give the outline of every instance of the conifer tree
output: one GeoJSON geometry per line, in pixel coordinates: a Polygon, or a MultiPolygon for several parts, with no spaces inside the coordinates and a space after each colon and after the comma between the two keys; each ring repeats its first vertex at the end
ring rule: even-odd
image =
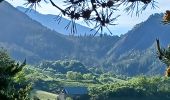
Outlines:
{"type": "Polygon", "coordinates": [[[28,94],[30,93],[28,93],[31,88],[29,84],[26,84],[26,85],[15,82],[14,78],[17,74],[21,72],[23,68],[26,64],[26,60],[21,64],[17,63],[9,57],[8,53],[6,52],[7,51],[1,48],[0,51],[0,99],[3,100],[27,100],[29,99],[28,94]]]}

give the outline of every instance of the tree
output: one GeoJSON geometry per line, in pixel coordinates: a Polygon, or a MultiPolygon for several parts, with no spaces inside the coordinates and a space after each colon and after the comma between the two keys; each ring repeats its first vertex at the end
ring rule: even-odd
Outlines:
{"type": "Polygon", "coordinates": [[[74,79],[74,76],[72,71],[68,71],[66,75],[66,78],[72,80],[74,79]]]}
{"type": "Polygon", "coordinates": [[[7,50],[5,50],[1,48],[0,51],[0,98],[4,100],[9,100],[13,99],[22,100],[27,100],[29,99],[28,95],[28,91],[31,89],[30,85],[26,85],[23,83],[19,83],[15,81],[15,77],[21,72],[23,68],[26,64],[26,60],[21,64],[17,63],[9,57],[9,56],[6,51],[7,50]]]}
{"type": "Polygon", "coordinates": [[[94,78],[94,76],[90,73],[86,73],[88,74],[83,74],[83,78],[87,80],[93,80],[94,78]]]}
{"type": "Polygon", "coordinates": [[[140,97],[140,100],[150,100],[152,99],[157,100],[161,100],[161,99],[165,100],[169,100],[170,86],[169,85],[170,82],[168,78],[163,78],[158,76],[154,77],[138,76],[139,77],[134,77],[126,81],[127,82],[122,82],[120,81],[113,84],[107,84],[99,86],[90,87],[89,89],[89,93],[91,97],[92,100],[128,100],[138,100],[140,97]]]}
{"type": "Polygon", "coordinates": [[[68,71],[66,75],[67,79],[74,80],[81,80],[83,77],[81,73],[79,72],[68,71]]]}

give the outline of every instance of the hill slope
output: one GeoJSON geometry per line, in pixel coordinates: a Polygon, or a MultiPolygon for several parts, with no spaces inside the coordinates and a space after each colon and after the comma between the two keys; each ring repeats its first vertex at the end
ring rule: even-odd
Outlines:
{"type": "Polygon", "coordinates": [[[142,74],[150,75],[157,74],[163,74],[164,68],[161,62],[160,63],[156,56],[155,43],[155,39],[160,38],[161,43],[164,47],[170,42],[169,38],[170,36],[168,33],[170,29],[170,25],[161,25],[162,14],[155,14],[149,17],[148,20],[137,25],[130,31],[122,37],[114,36],[108,36],[106,35],[101,38],[97,36],[93,38],[89,36],[82,36],[70,37],[62,35],[54,31],[52,31],[43,26],[39,23],[34,20],[30,19],[26,14],[19,11],[6,2],[0,3],[0,10],[1,14],[0,15],[0,29],[1,27],[0,36],[0,46],[7,48],[12,56],[17,59],[23,59],[26,57],[30,63],[37,63],[38,61],[49,60],[54,60],[73,59],[81,61],[84,64],[90,66],[103,66],[103,68],[106,72],[110,71],[117,74],[123,74],[131,76],[142,74]]]}
{"type": "Polygon", "coordinates": [[[102,55],[105,55],[106,51],[111,48],[114,44],[119,38],[118,36],[104,36],[103,38],[97,37],[92,38],[91,36],[81,37],[73,37],[65,36],[49,29],[43,26],[39,23],[34,20],[33,20],[26,15],[26,14],[19,11],[6,2],[4,2],[0,4],[0,13],[1,11],[0,18],[0,24],[1,22],[0,29],[1,27],[0,38],[1,46],[7,48],[12,56],[17,59],[23,59],[26,57],[30,63],[37,63],[37,61],[48,60],[77,59],[87,64],[91,62],[92,63],[96,64],[100,61],[98,57],[102,58],[101,54],[102,55]],[[100,47],[103,46],[102,48],[100,47]]]}
{"type": "Polygon", "coordinates": [[[70,41],[66,39],[61,35],[60,34],[50,30],[43,26],[39,23],[29,18],[28,16],[21,12],[16,9],[12,6],[6,2],[2,2],[0,5],[0,13],[1,11],[0,18],[0,27],[1,29],[0,34],[0,38],[1,46],[3,46],[8,49],[15,58],[22,58],[24,59],[25,57],[32,61],[47,58],[51,59],[50,58],[54,57],[53,55],[57,56],[55,57],[60,57],[64,54],[66,54],[68,55],[70,50],[73,49],[73,45],[70,41]],[[55,50],[59,51],[57,52],[51,52],[55,50]],[[63,46],[66,45],[68,46],[63,46]]]}
{"type": "MultiPolygon", "coordinates": [[[[59,33],[66,35],[69,35],[71,31],[70,32],[70,28],[67,30],[65,29],[66,25],[71,21],[65,18],[61,18],[61,20],[59,24],[58,21],[56,21],[58,15],[46,14],[47,15],[43,14],[42,14],[34,10],[29,11],[31,12],[27,12],[26,13],[27,9],[22,7],[17,7],[17,9],[23,12],[28,15],[28,16],[34,20],[38,21],[38,22],[47,27],[50,29],[54,30],[59,33]]],[[[95,33],[94,29],[93,31],[90,31],[91,29],[87,27],[83,26],[79,24],[76,24],[77,32],[78,33],[74,35],[86,35],[84,34],[88,35],[93,34],[95,33]]]]}
{"type": "Polygon", "coordinates": [[[128,52],[132,50],[145,50],[150,47],[152,46],[155,41],[156,38],[159,38],[165,47],[169,42],[170,44],[169,36],[170,36],[168,32],[170,29],[170,25],[163,25],[161,22],[163,15],[164,14],[154,14],[150,16],[146,21],[136,25],[136,26],[121,38],[108,54],[114,52],[114,54],[118,55],[124,53],[128,52]]]}
{"type": "Polygon", "coordinates": [[[109,61],[107,62],[111,63],[112,61],[113,69],[116,70],[118,71],[116,72],[124,73],[128,73],[128,75],[137,75],[138,73],[149,74],[158,73],[162,72],[162,75],[165,67],[161,67],[163,66],[162,63],[159,62],[157,57],[156,54],[156,46],[155,42],[156,38],[159,38],[161,42],[161,45],[165,47],[170,43],[169,36],[170,38],[169,30],[170,32],[170,25],[163,25],[161,22],[163,15],[164,14],[156,14],[152,15],[147,19],[148,20],[137,25],[130,31],[126,34],[114,45],[112,49],[109,50],[107,54],[107,58],[109,58],[109,61]]]}

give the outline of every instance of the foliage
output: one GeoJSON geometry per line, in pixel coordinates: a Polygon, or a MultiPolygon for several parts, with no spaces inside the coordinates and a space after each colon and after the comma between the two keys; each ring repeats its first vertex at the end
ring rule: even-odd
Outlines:
{"type": "Polygon", "coordinates": [[[6,100],[16,99],[19,100],[29,100],[29,92],[31,88],[31,84],[27,83],[26,84],[24,79],[24,81],[20,81],[20,82],[15,81],[15,77],[21,72],[23,68],[26,64],[26,60],[21,64],[17,63],[13,60],[11,59],[7,53],[7,51],[1,48],[0,51],[0,76],[1,74],[0,79],[0,98],[6,100]]]}
{"type": "Polygon", "coordinates": [[[86,73],[88,74],[83,74],[83,78],[87,80],[93,80],[94,79],[94,75],[93,77],[92,73],[86,73]]]}
{"type": "Polygon", "coordinates": [[[66,100],[74,100],[70,97],[67,97],[66,100]]]}
{"type": "Polygon", "coordinates": [[[46,61],[42,62],[39,66],[39,68],[41,68],[47,71],[51,71],[52,72],[65,74],[69,71],[78,72],[85,73],[89,73],[90,71],[86,68],[87,67],[80,62],[75,60],[62,60],[64,61],[59,60],[57,61],[46,61]]]}
{"type": "Polygon", "coordinates": [[[155,77],[151,77],[139,76],[140,77],[135,77],[125,82],[120,82],[112,84],[109,84],[98,87],[92,87],[88,90],[90,90],[90,94],[92,98],[92,99],[97,100],[111,100],[113,99],[118,100],[122,98],[123,99],[130,100],[140,98],[142,100],[148,100],[152,98],[159,99],[163,98],[161,99],[167,100],[169,99],[170,89],[169,90],[170,86],[169,87],[170,80],[169,78],[159,77],[160,76],[155,77]]]}
{"type": "Polygon", "coordinates": [[[83,78],[82,74],[79,72],[68,71],[66,75],[67,78],[71,80],[82,80],[83,78]]]}

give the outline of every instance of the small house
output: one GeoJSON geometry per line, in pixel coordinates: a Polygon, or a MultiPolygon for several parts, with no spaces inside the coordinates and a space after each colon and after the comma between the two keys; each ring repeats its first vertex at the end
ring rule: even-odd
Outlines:
{"type": "Polygon", "coordinates": [[[70,97],[74,100],[88,100],[89,96],[88,94],[88,90],[87,87],[63,87],[63,88],[59,96],[60,97],[63,99],[59,99],[61,100],[65,100],[62,98],[65,98],[66,100],[66,97],[70,97]]]}

